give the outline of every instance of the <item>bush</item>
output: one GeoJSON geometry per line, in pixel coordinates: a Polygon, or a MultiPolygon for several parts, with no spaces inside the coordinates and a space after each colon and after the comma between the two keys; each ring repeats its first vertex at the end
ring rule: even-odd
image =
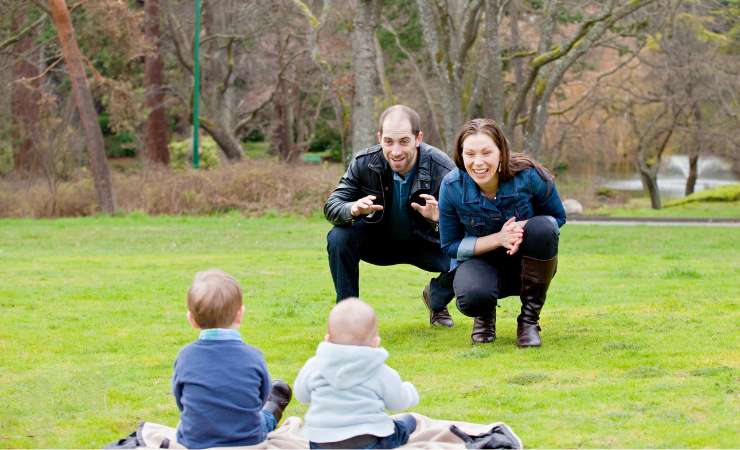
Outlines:
{"type": "Polygon", "coordinates": [[[126,131],[115,133],[110,127],[110,117],[109,113],[105,111],[99,114],[98,119],[104,137],[105,147],[105,152],[108,157],[132,157],[136,156],[136,140],[133,133],[126,131]]]}
{"type": "Polygon", "coordinates": [[[0,176],[6,175],[12,171],[14,167],[13,152],[12,147],[0,146],[0,176]]]}
{"type": "MultiPolygon", "coordinates": [[[[148,214],[211,214],[234,210],[249,215],[255,215],[273,212],[309,215],[319,212],[343,171],[342,164],[307,165],[282,163],[271,159],[255,159],[222,165],[211,170],[193,170],[175,171],[159,167],[145,167],[137,172],[112,172],[112,183],[118,211],[122,213],[141,212],[148,214]]],[[[71,179],[60,183],[55,196],[50,195],[44,178],[28,180],[0,179],[0,217],[82,216],[100,213],[90,172],[83,169],[71,179]]]]}
{"type": "MultiPolygon", "coordinates": [[[[192,166],[192,139],[172,142],[168,145],[170,153],[170,166],[174,169],[181,170],[192,166]]],[[[220,149],[214,140],[208,136],[202,136],[199,141],[200,145],[199,156],[199,167],[203,169],[212,169],[220,166],[220,149]]]]}
{"type": "Polygon", "coordinates": [[[732,184],[698,192],[692,194],[683,198],[668,202],[664,206],[666,207],[677,206],[695,202],[729,202],[740,201],[740,184],[732,184]]]}
{"type": "Polygon", "coordinates": [[[337,162],[341,162],[341,137],[339,132],[328,126],[328,122],[321,122],[318,126],[308,146],[308,152],[324,152],[328,155],[330,159],[337,162]]]}

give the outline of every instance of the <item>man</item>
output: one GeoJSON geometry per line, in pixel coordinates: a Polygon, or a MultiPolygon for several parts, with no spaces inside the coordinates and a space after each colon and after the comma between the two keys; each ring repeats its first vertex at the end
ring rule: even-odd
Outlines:
{"type": "Polygon", "coordinates": [[[430,313],[430,323],[435,326],[453,327],[453,322],[447,307],[454,294],[450,269],[450,259],[442,253],[439,245],[437,200],[442,179],[455,166],[449,157],[438,149],[424,143],[418,113],[407,106],[395,105],[384,111],[380,117],[377,135],[379,143],[358,153],[325,204],[324,211],[326,218],[335,225],[327,236],[329,263],[338,301],[359,295],[359,260],[378,265],[411,264],[426,271],[441,273],[423,290],[422,297],[430,313]]]}

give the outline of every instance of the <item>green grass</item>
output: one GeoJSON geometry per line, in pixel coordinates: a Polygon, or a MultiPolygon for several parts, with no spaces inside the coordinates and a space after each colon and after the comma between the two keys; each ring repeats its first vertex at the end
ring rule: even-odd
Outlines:
{"type": "Polygon", "coordinates": [[[668,206],[658,210],[650,208],[650,204],[649,199],[644,198],[632,199],[627,205],[618,207],[603,207],[596,209],[591,209],[584,212],[588,215],[593,215],[617,217],[667,218],[721,218],[740,219],[740,201],[698,201],[678,204],[674,206],[668,206]]]}
{"type": "Polygon", "coordinates": [[[677,199],[665,201],[663,209],[657,210],[651,208],[649,197],[640,197],[631,199],[623,206],[604,206],[599,208],[586,210],[584,214],[619,217],[668,218],[725,218],[740,219],[740,183],[697,192],[691,195],[677,199]]]}
{"type": "MultiPolygon", "coordinates": [[[[384,346],[390,351],[389,364],[419,388],[422,402],[413,410],[432,417],[479,422],[504,421],[513,427],[528,447],[721,447],[740,448],[738,433],[740,361],[737,325],[740,321],[740,232],[734,228],[568,226],[563,229],[559,267],[542,318],[544,347],[521,351],[514,346],[518,298],[505,299],[499,309],[498,338],[494,345],[473,347],[468,343],[472,320],[452,311],[457,326],[450,330],[429,329],[420,293],[429,275],[408,265],[385,268],[362,265],[362,296],[377,308],[384,346]]],[[[291,382],[324,335],[325,318],[335,297],[325,255],[325,235],[330,226],[320,218],[267,217],[253,220],[232,214],[212,217],[129,217],[0,221],[0,405],[0,447],[99,447],[130,432],[142,420],[176,426],[178,415],[170,389],[171,366],[179,348],[197,337],[185,320],[185,292],[196,270],[221,267],[241,280],[246,294],[246,325],[241,329],[246,340],[264,351],[272,376],[291,382]]],[[[286,414],[302,416],[307,408],[293,402],[286,414]]]]}
{"type": "Polygon", "coordinates": [[[736,202],[740,201],[740,184],[734,184],[719,187],[712,189],[696,192],[683,198],[671,201],[666,203],[666,207],[673,207],[689,203],[698,202],[736,202]]]}

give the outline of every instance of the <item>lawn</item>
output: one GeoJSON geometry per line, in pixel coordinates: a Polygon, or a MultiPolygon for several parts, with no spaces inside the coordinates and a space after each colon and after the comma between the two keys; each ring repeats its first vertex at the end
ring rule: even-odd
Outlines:
{"type": "MultiPolygon", "coordinates": [[[[422,402],[413,410],[432,417],[481,422],[506,421],[523,439],[526,447],[682,447],[740,447],[738,431],[740,363],[738,328],[740,321],[740,228],[586,226],[572,225],[563,228],[559,268],[543,313],[543,348],[519,351],[514,345],[518,298],[505,299],[499,311],[498,340],[489,346],[470,346],[469,336],[472,320],[452,311],[457,324],[452,330],[429,329],[420,294],[429,274],[408,266],[381,268],[362,265],[361,295],[378,310],[383,345],[390,351],[389,364],[419,388],[422,402]]],[[[246,318],[242,333],[246,341],[264,350],[272,376],[291,382],[325,333],[324,324],[334,296],[325,253],[325,235],[330,226],[321,218],[267,217],[252,220],[231,214],[211,217],[148,217],[140,215],[51,220],[0,220],[0,405],[0,447],[99,447],[130,432],[143,420],[176,426],[178,413],[170,390],[171,366],[179,349],[198,335],[185,321],[185,292],[196,271],[217,266],[237,276],[246,291],[246,318]]],[[[293,402],[286,414],[302,416],[306,407],[293,402]]]]}

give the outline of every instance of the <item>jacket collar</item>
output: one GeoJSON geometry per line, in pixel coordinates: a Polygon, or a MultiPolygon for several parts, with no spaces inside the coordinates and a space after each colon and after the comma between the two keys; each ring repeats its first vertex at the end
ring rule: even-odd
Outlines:
{"type": "MultiPolygon", "coordinates": [[[[431,172],[432,152],[430,146],[422,142],[418,148],[416,167],[416,175],[410,191],[412,193],[421,190],[426,190],[430,189],[431,179],[431,172]]],[[[372,158],[368,164],[368,168],[380,174],[388,173],[389,176],[391,169],[382,153],[382,149],[380,144],[376,144],[370,150],[376,152],[374,158],[372,158]]]]}
{"type": "MultiPolygon", "coordinates": [[[[475,182],[464,169],[457,169],[460,171],[460,175],[463,187],[463,203],[478,203],[482,201],[483,196],[478,186],[475,182]]],[[[517,192],[516,187],[515,178],[511,179],[499,184],[496,196],[497,199],[514,196],[517,192]]]]}

